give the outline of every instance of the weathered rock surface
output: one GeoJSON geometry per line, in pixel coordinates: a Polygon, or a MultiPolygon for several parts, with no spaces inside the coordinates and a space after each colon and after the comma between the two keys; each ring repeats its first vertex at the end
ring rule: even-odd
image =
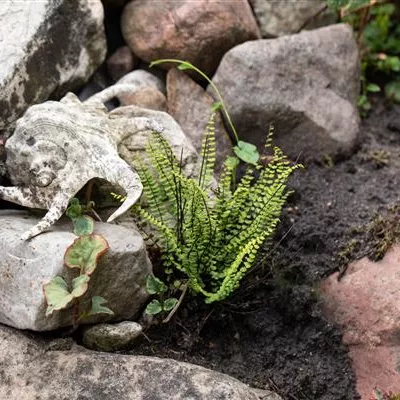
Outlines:
{"type": "Polygon", "coordinates": [[[253,9],[263,37],[267,38],[297,33],[302,29],[311,29],[335,23],[336,17],[333,11],[328,10],[321,12],[326,6],[326,0],[287,0],[283,1],[279,0],[250,0],[253,9]]]}
{"type": "Polygon", "coordinates": [[[150,87],[138,89],[138,90],[131,94],[125,94],[121,96],[120,104],[124,106],[127,105],[133,105],[144,108],[161,111],[167,111],[167,100],[165,95],[159,90],[155,88],[150,87]]]}
{"type": "Polygon", "coordinates": [[[138,60],[131,51],[128,46],[124,46],[119,48],[108,58],[106,62],[108,75],[115,82],[133,70],[138,64],[138,60]]]}
{"type": "MultiPolygon", "coordinates": [[[[118,107],[110,114],[112,118],[145,118],[154,122],[163,127],[163,135],[168,141],[174,154],[178,159],[182,158],[183,170],[186,176],[195,176],[199,160],[198,154],[190,140],[181,129],[180,125],[176,122],[172,116],[165,112],[137,107],[137,106],[118,107]]],[[[135,132],[135,134],[126,136],[122,142],[118,145],[118,151],[122,158],[134,165],[136,160],[141,156],[145,155],[145,149],[152,134],[148,129],[147,131],[135,132]]]]}
{"type": "MultiPolygon", "coordinates": [[[[182,129],[192,142],[199,154],[201,154],[201,144],[207,124],[212,113],[211,107],[214,102],[213,98],[199,85],[183,72],[176,69],[171,69],[167,75],[167,85],[168,111],[180,125],[182,129]]],[[[217,114],[215,126],[216,131],[217,169],[220,170],[225,159],[231,152],[232,144],[228,134],[225,129],[221,116],[217,114]]]]}
{"type": "Polygon", "coordinates": [[[148,62],[163,58],[176,58],[190,62],[209,74],[213,73],[224,53],[231,48],[236,45],[259,37],[259,30],[247,0],[238,0],[229,2],[209,0],[183,0],[156,2],[149,0],[137,0],[129,3],[125,6],[121,21],[121,26],[124,37],[128,45],[137,56],[148,62]]]}
{"type": "MultiPolygon", "coordinates": [[[[30,226],[36,223],[39,219],[24,212],[7,210],[0,213],[0,250],[2,257],[0,268],[0,323],[19,328],[40,331],[50,330],[70,325],[72,321],[72,310],[55,311],[49,318],[45,316],[46,305],[43,293],[43,285],[57,275],[71,277],[75,273],[64,266],[63,257],[66,250],[77,237],[71,232],[71,224],[67,221],[61,221],[49,231],[25,242],[20,240],[21,234],[30,226]]],[[[95,226],[95,232],[104,236],[109,244],[110,248],[99,264],[91,279],[86,297],[90,299],[94,295],[100,295],[108,301],[108,307],[114,311],[116,320],[132,318],[140,309],[148,297],[145,287],[145,278],[151,271],[151,267],[142,238],[138,232],[114,225],[98,222],[95,226]]],[[[110,316],[100,315],[83,322],[104,321],[110,320],[110,316]]]]}
{"type": "Polygon", "coordinates": [[[350,351],[357,379],[357,388],[363,399],[368,399],[375,387],[396,393],[400,392],[400,376],[398,371],[400,358],[400,267],[400,245],[396,245],[385,255],[384,259],[378,262],[373,262],[365,258],[350,264],[343,278],[338,282],[336,273],[323,282],[322,291],[326,314],[330,320],[340,325],[343,331],[343,341],[350,346],[350,351]]]}
{"type": "Polygon", "coordinates": [[[229,51],[222,60],[213,80],[221,92],[240,137],[244,140],[260,145],[264,139],[270,124],[274,124],[276,142],[292,157],[314,158],[323,155],[339,156],[351,153],[357,143],[359,119],[356,103],[359,91],[359,63],[357,46],[350,26],[340,24],[275,39],[252,41],[237,46],[229,51]]]}
{"type": "Polygon", "coordinates": [[[20,116],[29,105],[47,100],[50,96],[56,97],[83,84],[103,61],[106,54],[106,46],[103,23],[103,8],[100,0],[45,0],[38,2],[13,1],[1,2],[0,15],[0,131],[20,116]]]}
{"type": "Polygon", "coordinates": [[[91,326],[84,329],[82,338],[84,346],[90,349],[105,351],[114,351],[123,349],[131,345],[141,336],[142,330],[142,326],[136,322],[130,321],[124,321],[116,324],[108,324],[104,323],[91,326]]]}
{"type": "Polygon", "coordinates": [[[172,400],[214,400],[218,399],[241,400],[280,400],[279,396],[269,391],[257,392],[237,380],[226,375],[197,366],[168,359],[138,356],[126,356],[117,354],[97,353],[76,346],[69,350],[57,350],[12,329],[0,326],[0,398],[10,400],[79,400],[86,399],[107,400],[114,398],[125,400],[167,399],[172,400]]]}
{"type": "Polygon", "coordinates": [[[134,105],[153,109],[157,109],[157,101],[160,105],[160,98],[164,98],[164,102],[166,102],[165,95],[166,90],[164,82],[161,79],[149,72],[141,69],[137,69],[125,75],[120,79],[118,80],[116,84],[129,84],[131,88],[130,90],[117,96],[122,106],[130,105],[134,105]],[[152,89],[153,99],[147,97],[147,105],[151,104],[153,100],[153,107],[148,107],[140,104],[146,104],[146,102],[143,98],[143,89],[152,89]],[[157,96],[153,94],[157,92],[157,96]]]}

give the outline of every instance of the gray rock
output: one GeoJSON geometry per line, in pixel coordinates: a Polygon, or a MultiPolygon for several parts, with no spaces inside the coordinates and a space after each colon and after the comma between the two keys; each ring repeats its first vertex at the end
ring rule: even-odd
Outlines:
{"type": "Polygon", "coordinates": [[[253,389],[233,378],[198,366],[168,359],[161,359],[153,357],[131,356],[83,351],[77,346],[70,351],[56,351],[49,349],[42,343],[12,329],[0,326],[0,398],[10,400],[81,400],[85,399],[106,400],[113,398],[120,400],[214,400],[218,399],[235,400],[279,400],[273,392],[256,393],[253,389]]]}
{"type": "MultiPolygon", "coordinates": [[[[71,231],[71,223],[62,220],[48,232],[42,234],[26,242],[20,240],[21,234],[39,219],[24,212],[7,210],[0,213],[0,251],[3,257],[0,267],[0,323],[19,328],[40,331],[51,330],[72,324],[72,314],[71,309],[53,313],[49,318],[45,316],[46,305],[43,293],[43,285],[57,275],[71,278],[74,272],[64,266],[63,258],[66,248],[77,238],[71,231]]],[[[89,283],[89,290],[82,300],[89,299],[94,295],[99,295],[108,300],[108,307],[114,311],[115,316],[101,315],[83,321],[83,323],[92,323],[96,321],[131,319],[140,309],[148,298],[145,286],[145,278],[151,271],[151,267],[142,238],[138,232],[114,225],[99,222],[95,224],[95,232],[104,236],[108,242],[110,247],[108,251],[102,258],[89,283]]]]}
{"type": "Polygon", "coordinates": [[[106,46],[103,23],[103,8],[100,0],[45,0],[41,1],[11,1],[1,2],[0,15],[0,131],[19,117],[29,105],[47,100],[51,95],[54,99],[68,90],[72,90],[85,82],[104,60],[106,53],[106,46]]]}
{"type": "Polygon", "coordinates": [[[99,324],[84,328],[83,335],[83,344],[89,349],[105,351],[116,351],[127,347],[133,344],[142,333],[142,326],[136,322],[128,321],[124,321],[116,324],[99,324]]]}
{"type": "Polygon", "coordinates": [[[335,23],[336,19],[335,13],[331,10],[326,8],[326,0],[320,0],[250,0],[251,4],[259,26],[262,36],[266,38],[279,36],[296,33],[303,29],[312,29],[335,23]]]}
{"type": "Polygon", "coordinates": [[[276,141],[291,157],[296,158],[301,155],[303,159],[318,158],[324,155],[337,156],[346,156],[353,151],[357,143],[359,124],[359,117],[356,103],[359,91],[359,67],[358,50],[351,28],[343,23],[276,39],[251,41],[238,46],[226,53],[213,79],[221,92],[240,137],[261,146],[270,124],[274,124],[276,141]]]}

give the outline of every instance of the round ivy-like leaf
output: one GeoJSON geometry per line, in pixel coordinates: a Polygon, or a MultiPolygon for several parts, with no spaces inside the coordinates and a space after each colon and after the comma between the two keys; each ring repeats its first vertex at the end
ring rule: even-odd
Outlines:
{"type": "Polygon", "coordinates": [[[167,287],[161,280],[157,278],[153,275],[148,275],[146,281],[146,289],[149,294],[155,294],[164,293],[167,289],[167,287]]]}
{"type": "Polygon", "coordinates": [[[91,217],[84,215],[78,217],[73,220],[74,225],[74,229],[73,231],[75,235],[80,236],[89,235],[93,233],[94,227],[94,221],[91,217]]]}
{"type": "Polygon", "coordinates": [[[76,278],[72,280],[72,289],[71,295],[75,298],[83,296],[86,292],[88,288],[88,283],[90,279],[91,278],[87,275],[81,275],[76,278]]]}
{"type": "Polygon", "coordinates": [[[46,301],[48,306],[46,310],[46,316],[51,315],[55,311],[63,309],[67,307],[74,298],[68,290],[68,285],[62,277],[56,276],[48,283],[43,286],[44,293],[46,301]]]}
{"type": "Polygon", "coordinates": [[[250,164],[256,165],[259,159],[259,153],[256,146],[250,143],[249,143],[242,141],[238,141],[237,146],[233,147],[234,152],[238,158],[247,163],[250,164]]]}
{"type": "Polygon", "coordinates": [[[103,297],[99,296],[93,296],[92,299],[92,303],[91,308],[87,315],[89,316],[99,314],[108,314],[113,315],[114,313],[112,310],[107,307],[103,306],[108,302],[103,297]]]}
{"type": "Polygon", "coordinates": [[[72,198],[66,211],[66,215],[73,220],[78,217],[82,215],[82,207],[80,204],[79,200],[76,198],[72,198]]]}
{"type": "Polygon", "coordinates": [[[109,246],[106,240],[101,235],[93,234],[88,236],[82,236],[75,240],[71,246],[67,250],[64,256],[64,261],[67,266],[71,268],[78,268],[81,270],[81,274],[91,275],[96,268],[99,258],[108,250],[109,246]]]}
{"type": "Polygon", "coordinates": [[[155,315],[161,312],[163,309],[160,302],[158,300],[154,299],[148,304],[145,310],[145,313],[152,315],[155,315]]]}
{"type": "Polygon", "coordinates": [[[176,305],[178,302],[179,301],[175,298],[169,298],[164,301],[163,306],[164,311],[169,311],[173,309],[176,305]]]}

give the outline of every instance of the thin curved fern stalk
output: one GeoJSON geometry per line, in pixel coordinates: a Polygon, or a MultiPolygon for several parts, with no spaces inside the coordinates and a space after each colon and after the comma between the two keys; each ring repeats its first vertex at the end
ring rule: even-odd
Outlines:
{"type": "Polygon", "coordinates": [[[172,279],[183,274],[190,290],[204,296],[207,303],[223,300],[232,294],[239,286],[242,279],[254,264],[257,256],[267,240],[272,238],[279,221],[282,209],[290,192],[286,189],[289,176],[301,165],[292,165],[280,149],[271,145],[272,129],[267,137],[266,148],[273,151],[269,162],[265,165],[247,166],[247,170],[242,179],[233,187],[235,171],[238,160],[227,159],[215,191],[213,187],[215,160],[215,116],[213,113],[207,126],[202,145],[202,161],[197,178],[188,178],[182,172],[179,161],[174,156],[166,140],[158,133],[153,133],[147,148],[148,162],[141,161],[137,169],[144,185],[144,197],[141,205],[134,206],[139,217],[153,226],[158,233],[158,243],[162,250],[162,260],[166,271],[172,272],[172,279]]]}

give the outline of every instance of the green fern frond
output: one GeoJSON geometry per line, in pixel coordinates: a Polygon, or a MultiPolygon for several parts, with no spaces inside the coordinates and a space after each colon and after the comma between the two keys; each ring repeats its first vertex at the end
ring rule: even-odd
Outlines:
{"type": "Polygon", "coordinates": [[[201,164],[199,178],[199,186],[204,189],[209,186],[212,181],[214,177],[214,172],[216,161],[216,151],[215,128],[215,124],[216,114],[212,113],[209,120],[203,137],[201,149],[202,162],[201,164]]]}
{"type": "Polygon", "coordinates": [[[234,179],[237,165],[235,158],[228,159],[224,166],[215,193],[210,190],[213,181],[216,155],[215,150],[215,113],[208,122],[202,145],[202,164],[197,179],[187,177],[183,174],[181,166],[165,139],[159,133],[154,133],[147,147],[148,162],[140,162],[137,169],[144,186],[144,203],[136,208],[140,218],[149,223],[157,230],[163,251],[162,259],[166,269],[177,270],[186,275],[188,285],[192,292],[203,295],[207,303],[226,299],[237,288],[245,275],[254,264],[258,253],[267,241],[271,239],[279,222],[280,214],[290,192],[287,188],[288,177],[300,166],[292,165],[280,149],[272,146],[272,131],[271,127],[264,147],[273,151],[268,164],[248,167],[242,178],[236,183],[234,179]]]}

